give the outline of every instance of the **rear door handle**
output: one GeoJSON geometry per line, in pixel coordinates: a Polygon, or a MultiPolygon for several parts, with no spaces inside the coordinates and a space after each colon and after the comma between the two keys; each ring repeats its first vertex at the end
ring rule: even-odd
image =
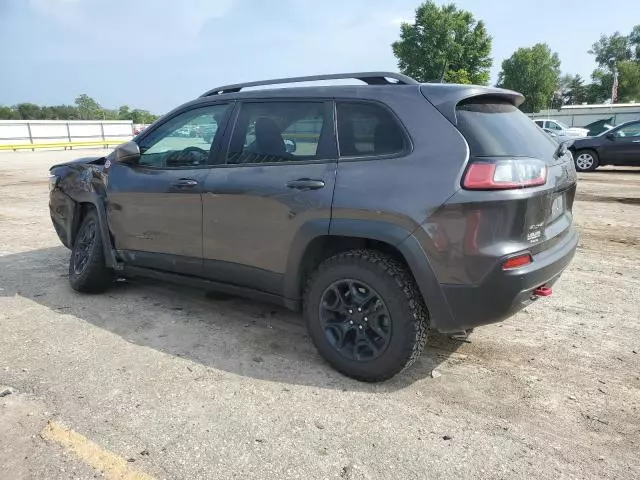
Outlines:
{"type": "Polygon", "coordinates": [[[194,187],[198,185],[197,181],[193,179],[183,178],[184,179],[180,179],[175,182],[171,183],[171,186],[177,188],[190,188],[194,187]]]}
{"type": "Polygon", "coordinates": [[[286,183],[287,188],[302,190],[311,190],[320,189],[325,186],[325,182],[321,180],[305,178],[300,178],[302,179],[293,180],[286,183]]]}

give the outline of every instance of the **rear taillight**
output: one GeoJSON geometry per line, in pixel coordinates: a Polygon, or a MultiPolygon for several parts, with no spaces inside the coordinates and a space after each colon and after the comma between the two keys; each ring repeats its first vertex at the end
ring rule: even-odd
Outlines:
{"type": "Polygon", "coordinates": [[[514,189],[532,187],[546,184],[547,169],[546,164],[540,160],[519,158],[520,159],[510,159],[490,161],[486,161],[482,160],[471,163],[465,173],[462,184],[465,189],[480,190],[514,189]]]}

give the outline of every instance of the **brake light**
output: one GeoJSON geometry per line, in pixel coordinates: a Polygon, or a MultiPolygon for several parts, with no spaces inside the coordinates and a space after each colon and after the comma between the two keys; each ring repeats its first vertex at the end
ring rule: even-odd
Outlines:
{"type": "Polygon", "coordinates": [[[529,264],[533,262],[531,255],[527,253],[510,258],[503,263],[502,268],[504,270],[509,270],[519,268],[529,264]]]}
{"type": "Polygon", "coordinates": [[[466,189],[477,190],[491,190],[524,188],[543,185],[546,184],[547,168],[544,162],[534,159],[507,159],[509,160],[486,161],[477,161],[470,164],[466,171],[463,181],[463,187],[466,189]]]}

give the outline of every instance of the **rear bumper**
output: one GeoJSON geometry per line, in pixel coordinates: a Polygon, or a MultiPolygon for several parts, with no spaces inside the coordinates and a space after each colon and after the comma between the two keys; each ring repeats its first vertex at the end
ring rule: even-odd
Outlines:
{"type": "Polygon", "coordinates": [[[525,267],[509,271],[502,271],[500,262],[482,283],[473,286],[463,285],[440,284],[450,311],[452,315],[435,320],[432,328],[442,332],[454,332],[501,321],[513,315],[536,300],[533,291],[540,286],[552,286],[558,279],[573,257],[578,243],[578,232],[572,227],[563,239],[551,248],[533,256],[533,262],[525,267]]]}

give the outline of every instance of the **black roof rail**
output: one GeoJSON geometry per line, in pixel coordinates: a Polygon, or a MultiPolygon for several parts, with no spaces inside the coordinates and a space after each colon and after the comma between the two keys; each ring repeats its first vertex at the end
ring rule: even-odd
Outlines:
{"type": "Polygon", "coordinates": [[[239,92],[243,88],[259,86],[306,82],[330,80],[343,79],[355,79],[360,80],[369,85],[392,85],[396,84],[409,85],[416,85],[420,83],[415,80],[405,75],[391,72],[359,72],[355,73],[349,73],[318,75],[311,76],[293,77],[251,82],[222,86],[208,91],[201,95],[201,97],[213,96],[218,94],[233,93],[239,92]],[[395,82],[388,81],[390,79],[395,80],[395,82]]]}

